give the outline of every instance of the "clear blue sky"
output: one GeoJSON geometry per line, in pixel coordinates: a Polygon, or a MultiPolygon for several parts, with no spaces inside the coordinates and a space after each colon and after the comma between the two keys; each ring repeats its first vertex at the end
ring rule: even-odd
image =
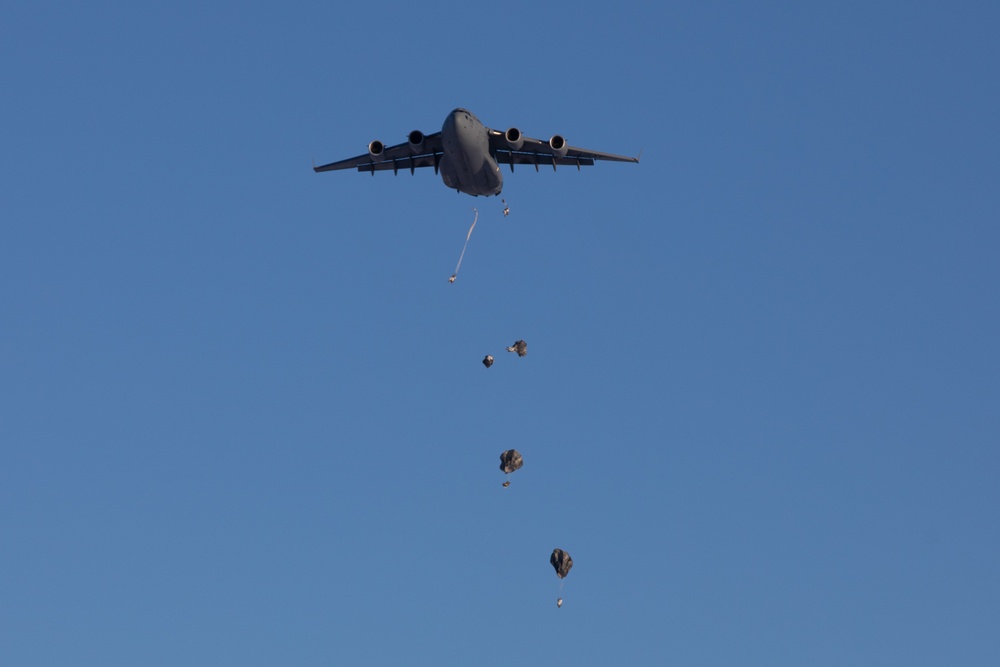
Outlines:
{"type": "Polygon", "coordinates": [[[177,3],[16,3],[0,19],[0,657],[2,665],[1000,665],[1000,351],[1000,84],[1000,12],[994,3],[605,3],[609,9],[581,9],[579,3],[177,3]],[[429,170],[408,174],[313,173],[310,165],[361,154],[371,139],[400,143],[412,128],[434,133],[454,106],[470,108],[486,125],[624,155],[642,152],[642,164],[506,173],[507,219],[499,201],[455,194],[429,170]],[[526,461],[504,490],[498,453],[516,446],[526,461]],[[558,546],[576,561],[561,590],[547,557],[558,546]],[[448,283],[476,206],[480,213],[457,283],[448,283]],[[521,337],[530,347],[523,360],[502,350],[521,337]]]}

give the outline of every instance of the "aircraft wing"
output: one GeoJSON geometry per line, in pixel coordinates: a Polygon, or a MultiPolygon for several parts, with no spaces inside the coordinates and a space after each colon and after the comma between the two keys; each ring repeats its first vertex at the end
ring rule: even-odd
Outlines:
{"type": "Polygon", "coordinates": [[[321,172],[356,168],[359,172],[372,172],[386,170],[392,170],[397,173],[399,169],[409,169],[412,173],[414,169],[425,167],[437,167],[443,153],[441,133],[437,132],[433,134],[424,136],[421,146],[416,151],[411,143],[407,142],[384,148],[380,155],[374,156],[369,153],[313,168],[315,172],[321,172]]]}
{"type": "Polygon", "coordinates": [[[553,150],[549,142],[524,136],[522,145],[516,149],[512,149],[505,139],[503,131],[489,130],[490,148],[499,164],[511,164],[511,171],[514,164],[530,164],[535,166],[551,164],[554,168],[558,165],[580,166],[591,166],[598,160],[638,163],[638,157],[629,157],[572,147],[566,147],[565,154],[561,155],[553,150]]]}

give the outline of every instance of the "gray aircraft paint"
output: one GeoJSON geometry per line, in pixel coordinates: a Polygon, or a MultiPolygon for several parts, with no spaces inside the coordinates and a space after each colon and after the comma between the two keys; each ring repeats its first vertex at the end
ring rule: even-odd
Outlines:
{"type": "Polygon", "coordinates": [[[445,185],[458,191],[477,196],[489,196],[498,194],[502,191],[503,179],[499,167],[490,154],[489,136],[486,128],[473,114],[463,109],[456,109],[448,115],[443,125],[441,134],[444,153],[440,165],[440,174],[445,185]]]}
{"type": "Polygon", "coordinates": [[[313,168],[317,172],[352,169],[365,172],[409,170],[412,174],[416,168],[433,167],[447,187],[474,196],[499,195],[504,185],[500,164],[508,164],[513,173],[516,165],[532,165],[537,171],[541,165],[582,167],[592,165],[598,160],[638,163],[638,158],[610,154],[567,146],[562,136],[556,135],[547,141],[525,137],[515,128],[502,132],[487,128],[472,112],[458,107],[447,116],[440,132],[425,136],[419,131],[410,132],[407,142],[389,147],[376,140],[369,144],[369,153],[313,168]],[[515,141],[508,140],[508,132],[517,137],[515,141]]]}

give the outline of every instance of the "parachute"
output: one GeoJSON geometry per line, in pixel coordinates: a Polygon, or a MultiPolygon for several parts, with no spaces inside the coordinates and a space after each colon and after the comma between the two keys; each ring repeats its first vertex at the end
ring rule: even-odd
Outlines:
{"type": "Polygon", "coordinates": [[[501,463],[500,468],[503,472],[509,474],[521,468],[523,464],[523,459],[520,453],[516,449],[511,449],[503,452],[500,456],[501,463]]]}
{"type": "Polygon", "coordinates": [[[561,579],[567,576],[573,565],[573,561],[569,554],[560,549],[554,549],[550,558],[550,563],[554,568],[559,578],[561,579]]]}
{"type": "Polygon", "coordinates": [[[503,484],[506,489],[510,484],[509,475],[523,466],[523,459],[521,454],[514,449],[510,449],[500,454],[500,470],[504,472],[508,478],[503,484]]]}
{"type": "Polygon", "coordinates": [[[516,352],[519,357],[524,357],[527,353],[527,343],[523,340],[517,340],[513,345],[506,348],[507,352],[516,352]]]}

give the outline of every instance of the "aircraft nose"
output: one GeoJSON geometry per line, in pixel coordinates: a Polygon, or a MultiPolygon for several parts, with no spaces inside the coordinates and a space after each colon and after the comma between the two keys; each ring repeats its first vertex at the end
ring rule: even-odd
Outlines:
{"type": "Polygon", "coordinates": [[[450,113],[449,113],[445,120],[443,130],[446,132],[452,131],[461,126],[461,124],[467,114],[466,110],[459,108],[457,108],[450,113]]]}

